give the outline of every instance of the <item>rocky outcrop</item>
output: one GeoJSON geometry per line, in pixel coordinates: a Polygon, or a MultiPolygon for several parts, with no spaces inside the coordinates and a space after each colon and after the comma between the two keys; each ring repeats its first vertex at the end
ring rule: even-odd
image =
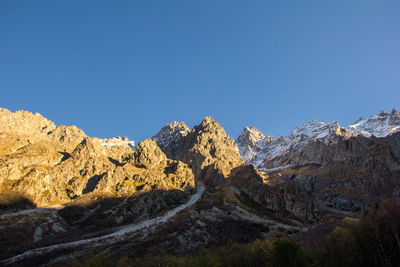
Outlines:
{"type": "Polygon", "coordinates": [[[293,217],[299,220],[309,222],[313,222],[319,218],[319,209],[317,204],[305,192],[295,185],[284,180],[278,175],[263,175],[251,165],[245,165],[234,169],[229,177],[229,180],[234,187],[245,194],[264,208],[271,211],[283,213],[283,214],[288,213],[293,217]]]}
{"type": "Polygon", "coordinates": [[[147,139],[143,141],[138,145],[138,146],[135,153],[135,165],[139,167],[152,168],[159,168],[165,166],[167,162],[167,158],[165,154],[163,152],[158,146],[156,142],[152,139],[147,139]]]}

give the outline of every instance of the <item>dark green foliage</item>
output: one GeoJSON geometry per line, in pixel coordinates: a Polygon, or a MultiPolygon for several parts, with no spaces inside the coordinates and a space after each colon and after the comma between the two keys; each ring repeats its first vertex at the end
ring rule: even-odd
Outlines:
{"type": "Polygon", "coordinates": [[[249,196],[249,195],[243,192],[242,192],[238,195],[237,196],[240,202],[246,206],[251,208],[257,210],[263,211],[264,209],[264,208],[252,199],[249,196]]]}
{"type": "Polygon", "coordinates": [[[336,227],[334,231],[327,236],[325,242],[325,248],[324,263],[328,266],[400,266],[400,203],[397,201],[385,201],[377,208],[369,211],[369,213],[362,216],[359,222],[350,224],[343,227],[336,227]]]}
{"type": "Polygon", "coordinates": [[[294,266],[298,267],[307,266],[313,266],[314,258],[306,256],[303,248],[299,247],[293,242],[286,240],[269,241],[265,240],[257,240],[251,243],[244,244],[228,242],[228,245],[214,249],[208,250],[202,250],[198,255],[192,256],[179,256],[169,255],[161,251],[150,253],[140,258],[133,259],[126,257],[120,259],[116,261],[106,254],[101,253],[90,259],[83,266],[125,266],[123,267],[134,266],[152,267],[161,266],[192,266],[203,267],[230,266],[234,267],[251,266],[257,267],[268,266],[294,266]]]}
{"type": "Polygon", "coordinates": [[[88,267],[106,267],[113,266],[117,265],[115,263],[114,257],[113,259],[110,255],[103,253],[105,252],[102,252],[100,253],[86,261],[85,265],[83,266],[88,267]]]}

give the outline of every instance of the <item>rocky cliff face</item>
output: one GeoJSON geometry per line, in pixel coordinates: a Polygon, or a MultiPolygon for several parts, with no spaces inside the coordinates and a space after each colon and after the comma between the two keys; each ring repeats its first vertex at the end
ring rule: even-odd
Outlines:
{"type": "MultiPolygon", "coordinates": [[[[367,206],[371,206],[378,203],[383,199],[395,197],[399,195],[400,162],[399,159],[400,151],[399,147],[391,145],[381,139],[361,137],[353,137],[347,140],[340,140],[337,144],[330,146],[323,144],[319,144],[319,148],[315,147],[316,154],[310,163],[304,163],[281,170],[283,177],[298,185],[320,202],[322,206],[346,211],[359,212],[367,206]]],[[[304,162],[304,154],[299,160],[304,162]]]]}
{"type": "Polygon", "coordinates": [[[274,174],[263,174],[258,171],[251,165],[244,165],[234,169],[230,175],[229,179],[234,187],[239,190],[239,194],[244,193],[254,201],[266,209],[271,211],[289,214],[289,217],[293,217],[302,221],[313,222],[320,218],[320,214],[318,204],[313,199],[309,197],[307,193],[302,190],[297,186],[284,180],[280,175],[274,174]]]}

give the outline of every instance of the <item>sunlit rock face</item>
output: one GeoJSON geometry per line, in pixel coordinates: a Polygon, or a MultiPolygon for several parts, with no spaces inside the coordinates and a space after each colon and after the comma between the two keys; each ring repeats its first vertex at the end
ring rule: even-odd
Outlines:
{"type": "Polygon", "coordinates": [[[14,112],[10,112],[8,109],[0,108],[0,152],[11,152],[30,144],[34,144],[40,142],[53,142],[59,151],[68,152],[70,153],[86,136],[83,131],[74,126],[65,126],[61,125],[57,127],[53,122],[45,118],[38,113],[34,114],[30,112],[21,110],[14,112]]]}
{"type": "Polygon", "coordinates": [[[0,112],[1,127],[0,131],[1,141],[0,146],[2,150],[0,154],[0,190],[9,191],[26,196],[34,205],[43,206],[69,203],[82,198],[88,199],[124,197],[128,197],[156,190],[167,191],[171,189],[189,193],[194,187],[194,176],[191,170],[185,163],[168,159],[153,139],[148,139],[140,143],[136,151],[132,151],[131,141],[122,139],[110,146],[111,141],[86,136],[83,131],[73,126],[61,126],[57,127],[50,121],[37,114],[21,111],[13,113],[3,108],[0,112]]]}
{"type": "Polygon", "coordinates": [[[166,166],[167,162],[167,157],[159,147],[155,141],[151,139],[147,139],[141,142],[140,142],[136,150],[135,155],[135,165],[139,167],[152,168],[158,168],[166,166]]]}

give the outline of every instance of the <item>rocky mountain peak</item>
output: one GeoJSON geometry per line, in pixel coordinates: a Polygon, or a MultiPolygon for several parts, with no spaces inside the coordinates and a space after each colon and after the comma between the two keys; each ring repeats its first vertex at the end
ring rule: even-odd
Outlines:
{"type": "Polygon", "coordinates": [[[266,136],[254,126],[246,126],[243,130],[242,132],[237,139],[239,142],[239,140],[242,142],[249,142],[254,145],[255,144],[261,140],[265,139],[266,136]]]}
{"type": "Polygon", "coordinates": [[[226,133],[222,126],[211,117],[205,117],[200,124],[196,126],[191,130],[183,123],[174,122],[162,128],[153,138],[158,145],[168,158],[182,161],[191,167],[197,179],[202,179],[207,180],[212,177],[220,180],[224,178],[229,174],[231,169],[242,163],[237,145],[234,139],[230,138],[226,133]]]}
{"type": "Polygon", "coordinates": [[[393,108],[389,118],[389,122],[392,126],[397,127],[395,126],[400,126],[400,114],[397,110],[393,108]]]}
{"type": "Polygon", "coordinates": [[[183,139],[190,131],[189,127],[183,122],[179,122],[175,121],[163,127],[153,138],[157,144],[164,152],[168,157],[173,158],[174,154],[176,153],[176,149],[181,145],[183,139]]]}
{"type": "Polygon", "coordinates": [[[205,131],[203,132],[211,131],[215,131],[215,133],[223,131],[223,134],[227,135],[226,134],[224,130],[220,124],[211,117],[210,116],[206,116],[202,121],[201,124],[194,128],[198,131],[205,131]]]}
{"type": "Polygon", "coordinates": [[[389,116],[389,112],[388,114],[385,110],[381,110],[377,115],[379,117],[384,117],[382,118],[389,116]]]}
{"type": "Polygon", "coordinates": [[[237,141],[239,148],[240,154],[245,162],[250,161],[258,152],[264,148],[266,144],[267,144],[273,140],[273,138],[269,136],[266,136],[256,128],[253,126],[246,126],[240,135],[237,139],[237,141]]]}

